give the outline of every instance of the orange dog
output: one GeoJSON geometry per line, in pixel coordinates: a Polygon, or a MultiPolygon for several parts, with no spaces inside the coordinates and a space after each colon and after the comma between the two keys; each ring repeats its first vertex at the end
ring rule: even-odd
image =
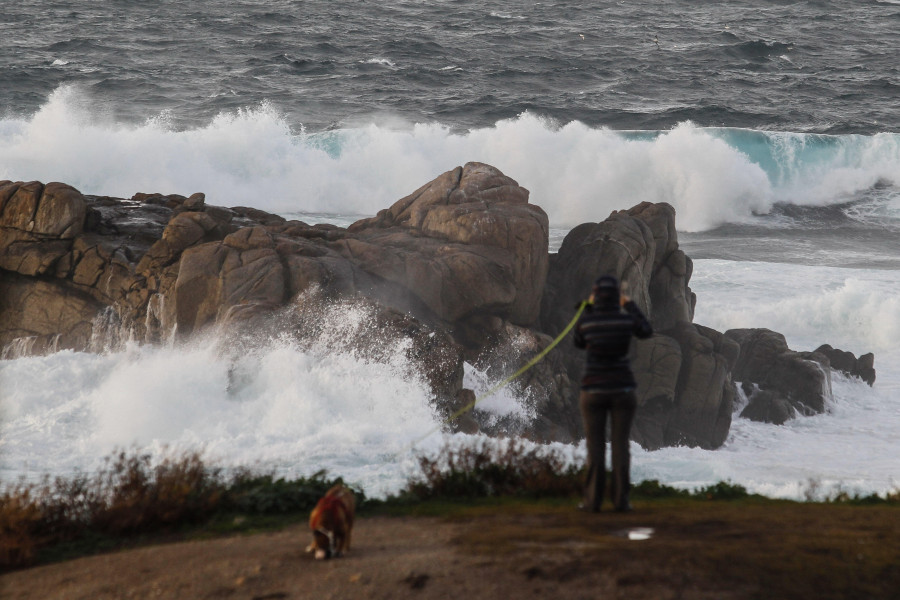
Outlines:
{"type": "Polygon", "coordinates": [[[306,548],[307,552],[315,552],[315,559],[319,560],[340,556],[345,552],[349,550],[355,510],[355,498],[351,491],[342,485],[338,484],[327,491],[310,514],[309,525],[313,533],[313,542],[306,548]]]}

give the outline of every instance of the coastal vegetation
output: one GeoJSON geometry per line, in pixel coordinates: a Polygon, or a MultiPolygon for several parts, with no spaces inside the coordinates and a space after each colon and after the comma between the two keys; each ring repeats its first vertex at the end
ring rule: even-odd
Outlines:
{"type": "MultiPolygon", "coordinates": [[[[361,515],[434,515],[450,517],[508,510],[512,507],[569,507],[577,502],[584,470],[557,451],[512,440],[505,444],[477,444],[448,447],[435,456],[418,456],[419,470],[399,492],[386,498],[368,498],[364,490],[321,471],[306,477],[288,479],[250,469],[227,470],[207,464],[198,452],[171,453],[155,461],[146,453],[121,450],[108,457],[100,471],[8,485],[0,491],[0,570],[10,570],[158,541],[270,530],[301,522],[326,490],[339,481],[351,487],[356,494],[361,515]]],[[[787,516],[810,505],[838,507],[879,505],[890,509],[894,519],[900,518],[900,492],[863,496],[843,491],[813,502],[814,482],[810,482],[807,502],[778,501],[753,494],[737,482],[721,482],[691,490],[679,489],[651,480],[636,483],[631,494],[637,506],[670,506],[681,521],[688,515],[703,516],[713,504],[718,512],[741,514],[741,520],[756,512],[787,516]],[[732,503],[732,509],[723,509],[722,503],[732,503]]]]}

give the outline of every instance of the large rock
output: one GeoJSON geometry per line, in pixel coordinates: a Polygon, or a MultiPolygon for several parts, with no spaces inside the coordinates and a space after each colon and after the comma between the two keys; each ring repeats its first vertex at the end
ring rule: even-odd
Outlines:
{"type": "Polygon", "coordinates": [[[153,246],[138,266],[140,272],[182,260],[169,309],[180,334],[187,334],[217,320],[238,305],[277,305],[315,285],[330,294],[364,293],[387,304],[454,327],[460,340],[477,349],[486,341],[485,333],[496,332],[503,321],[530,326],[537,318],[547,267],[548,219],[542,210],[527,203],[528,192],[492,167],[474,162],[444,174],[373,218],[359,221],[346,230],[309,227],[299,222],[242,228],[221,240],[221,227],[204,213],[181,213],[170,221],[161,240],[153,246]],[[492,317],[494,326],[485,330],[485,319],[492,317]]]}
{"type": "Polygon", "coordinates": [[[528,203],[528,191],[493,167],[479,163],[469,163],[445,173],[374,217],[353,224],[347,231],[355,237],[344,239],[339,250],[362,269],[379,278],[398,284],[412,294],[440,320],[461,324],[464,330],[468,321],[475,318],[477,325],[468,327],[470,345],[478,346],[486,341],[479,334],[485,314],[519,325],[532,326],[538,317],[548,266],[548,218],[542,209],[528,203]]]}
{"type": "MultiPolygon", "coordinates": [[[[689,285],[693,264],[678,247],[674,209],[666,204],[642,204],[572,230],[556,254],[548,255],[548,218],[540,208],[528,203],[528,191],[493,167],[472,162],[445,173],[388,208],[345,229],[331,225],[309,225],[246,207],[223,208],[208,204],[204,195],[137,194],[128,200],[84,195],[64,183],[0,182],[0,351],[6,356],[66,349],[101,349],[100,340],[131,339],[148,342],[195,334],[212,326],[251,337],[287,332],[302,338],[321,334],[318,317],[326,307],[351,303],[368,305],[372,327],[339,343],[359,345],[354,351],[373,360],[390,360],[379,348],[403,348],[406,363],[427,381],[435,408],[446,418],[475,399],[462,385],[463,360],[487,369],[501,380],[544,351],[571,321],[577,300],[586,297],[599,274],[614,274],[651,320],[657,334],[633,346],[639,408],[633,438],[649,449],[678,443],[715,449],[728,434],[738,380],[751,400],[744,414],[772,422],[823,409],[830,392],[828,363],[871,382],[874,378],[871,355],[856,358],[826,347],[807,354],[790,352],[778,334],[731,331],[728,336],[692,323],[695,299],[689,285]]],[[[585,356],[566,339],[512,384],[536,414],[530,423],[500,423],[476,414],[465,414],[450,427],[463,431],[514,432],[540,441],[574,441],[584,436],[577,396],[585,356]]]]}
{"type": "Polygon", "coordinates": [[[685,445],[716,449],[724,443],[730,427],[735,396],[727,350],[723,352],[723,346],[731,346],[719,332],[680,321],[677,327],[669,331],[681,348],[683,357],[681,370],[678,377],[678,390],[676,404],[667,427],[665,445],[685,445]]]}
{"type": "Polygon", "coordinates": [[[44,185],[39,182],[31,182],[27,183],[4,181],[0,183],[0,227],[16,229],[30,233],[36,236],[45,236],[49,238],[71,239],[78,235],[82,230],[86,213],[86,207],[83,196],[75,189],[65,184],[55,182],[44,185]]]}
{"type": "Polygon", "coordinates": [[[671,205],[664,203],[653,204],[645,202],[625,211],[628,215],[639,219],[648,226],[653,235],[655,251],[652,270],[648,283],[653,327],[659,331],[665,331],[677,326],[679,323],[692,322],[696,298],[689,285],[693,267],[692,262],[678,246],[675,224],[675,210],[671,205]]]}
{"type": "Polygon", "coordinates": [[[773,391],[760,389],[758,385],[750,383],[742,383],[741,388],[744,394],[749,400],[739,416],[755,421],[780,425],[797,416],[797,411],[789,401],[782,395],[773,391]]]}
{"type": "Polygon", "coordinates": [[[632,360],[632,368],[639,380],[639,384],[636,391],[639,409],[636,414],[631,438],[647,449],[657,449],[667,445],[669,421],[675,409],[678,393],[678,380],[682,365],[682,349],[679,343],[671,337],[655,334],[651,338],[644,340],[636,340],[632,360]]]}
{"type": "Polygon", "coordinates": [[[238,305],[264,306],[270,308],[280,307],[286,301],[284,267],[274,247],[274,241],[262,226],[241,229],[225,238],[221,243],[211,243],[185,249],[181,255],[181,263],[169,306],[173,314],[168,319],[176,324],[179,335],[188,335],[217,320],[238,305]]]}
{"type": "Polygon", "coordinates": [[[861,355],[857,358],[852,352],[836,349],[826,343],[813,351],[828,358],[831,368],[841,372],[847,376],[859,378],[870,386],[874,384],[876,373],[874,367],[874,353],[868,353],[861,355]]]}
{"type": "MultiPolygon", "coordinates": [[[[361,220],[348,230],[329,225],[311,226],[245,207],[223,208],[207,204],[203,193],[191,196],[139,194],[128,200],[83,195],[65,184],[0,182],[0,279],[5,291],[0,319],[0,345],[20,351],[45,351],[60,347],[88,349],[97,329],[120,329],[136,340],[157,341],[175,332],[184,337],[216,324],[237,325],[273,313],[303,293],[314,292],[328,299],[368,296],[386,310],[396,310],[456,342],[464,342],[473,357],[508,324],[532,325],[537,317],[547,269],[548,221],[543,210],[527,203],[528,191],[489,165],[470,163],[441,176],[372,219],[361,220]]],[[[453,404],[466,396],[458,384],[447,385],[435,371],[444,361],[420,359],[419,363],[442,402],[453,404]]]]}
{"type": "Polygon", "coordinates": [[[773,403],[778,407],[778,420],[785,411],[783,407],[786,402],[799,414],[808,415],[824,412],[827,404],[832,398],[830,370],[827,358],[813,353],[801,353],[790,350],[782,334],[766,329],[737,329],[726,331],[724,335],[740,345],[740,353],[732,373],[733,379],[743,385],[745,391],[750,390],[749,404],[742,414],[748,418],[758,418],[771,412],[773,403]],[[755,402],[763,402],[765,407],[754,407],[755,402]],[[753,384],[753,388],[747,388],[746,384],[753,384]],[[768,392],[758,396],[757,392],[768,392]]]}
{"type": "Polygon", "coordinates": [[[734,354],[734,347],[716,331],[682,321],[666,335],[655,334],[651,339],[637,341],[632,366],[638,381],[637,395],[639,408],[634,424],[632,438],[647,449],[657,449],[665,446],[682,445],[716,448],[723,444],[729,432],[736,390],[731,382],[729,353],[734,354]]]}
{"type": "MultiPolygon", "coordinates": [[[[721,334],[691,324],[696,296],[688,288],[693,264],[678,247],[674,211],[670,205],[644,203],[625,211],[616,211],[602,223],[587,223],[574,228],[564,240],[558,253],[553,256],[542,308],[541,321],[544,330],[553,335],[562,331],[573,316],[572,303],[588,295],[594,280],[602,274],[610,274],[621,280],[624,292],[632,298],[650,319],[656,333],[651,339],[635,342],[631,364],[637,380],[638,410],[631,437],[646,448],[654,449],[670,445],[689,445],[715,449],[725,441],[730,425],[735,389],[730,377],[730,365],[736,353],[735,345],[722,341],[721,334]]],[[[567,393],[570,398],[576,398],[585,356],[568,342],[563,349],[571,386],[567,393]]]]}
{"type": "Polygon", "coordinates": [[[625,291],[638,305],[652,321],[653,311],[649,291],[650,279],[653,271],[656,243],[651,228],[642,220],[622,212],[612,214],[607,220],[599,223],[585,223],[574,228],[566,237],[556,255],[552,256],[543,303],[541,320],[544,330],[553,333],[562,331],[572,316],[572,306],[580,299],[587,299],[593,283],[600,275],[611,274],[619,279],[625,291]]]}
{"type": "Polygon", "coordinates": [[[0,269],[17,272],[25,275],[44,275],[51,271],[59,260],[70,250],[73,239],[82,232],[86,214],[86,206],[83,196],[72,187],[59,183],[51,183],[44,185],[39,182],[18,182],[2,181],[0,185],[0,269]]]}
{"type": "Polygon", "coordinates": [[[37,280],[16,274],[4,273],[0,277],[0,350],[0,355],[6,357],[18,354],[40,354],[66,349],[84,350],[90,347],[93,333],[93,323],[105,307],[88,295],[56,281],[37,280]]]}

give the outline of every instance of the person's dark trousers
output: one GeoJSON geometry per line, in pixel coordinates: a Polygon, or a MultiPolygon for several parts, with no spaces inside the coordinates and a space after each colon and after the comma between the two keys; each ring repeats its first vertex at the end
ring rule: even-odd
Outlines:
{"type": "Polygon", "coordinates": [[[633,390],[617,391],[600,393],[581,391],[580,404],[585,428],[587,451],[587,474],[584,495],[583,509],[599,512],[603,500],[606,480],[605,455],[607,417],[610,416],[612,466],[613,478],[612,499],[616,510],[630,510],[629,498],[630,482],[630,458],[629,435],[636,408],[636,399],[633,390]]]}

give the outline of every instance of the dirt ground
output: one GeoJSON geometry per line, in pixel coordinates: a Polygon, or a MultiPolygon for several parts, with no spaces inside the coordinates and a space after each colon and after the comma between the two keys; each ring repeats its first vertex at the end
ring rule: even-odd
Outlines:
{"type": "Polygon", "coordinates": [[[360,519],[354,532],[354,546],[344,558],[317,562],[303,551],[309,540],[307,530],[302,525],[279,532],[154,546],[80,559],[8,574],[0,578],[1,597],[20,600],[86,600],[163,598],[172,599],[227,598],[257,600],[304,598],[466,599],[531,598],[556,597],[564,587],[564,598],[626,597],[633,598],[671,598],[677,596],[654,582],[629,581],[623,586],[602,565],[576,562],[580,548],[563,540],[546,549],[548,557],[533,556],[538,548],[523,548],[522,552],[485,553],[464,551],[459,541],[474,524],[415,517],[379,517],[360,519]]]}
{"type": "MultiPolygon", "coordinates": [[[[824,517],[801,508],[768,524],[751,510],[711,507],[688,518],[675,516],[671,508],[648,507],[626,515],[611,513],[587,515],[570,508],[495,509],[454,518],[369,516],[357,520],[351,551],[343,558],[318,562],[303,551],[310,538],[303,524],[277,532],[157,545],[52,564],[0,576],[0,597],[7,599],[197,599],[216,598],[258,600],[309,598],[436,599],[525,598],[734,599],[776,597],[822,597],[813,581],[796,588],[807,563],[822,552],[813,534],[824,517]],[[767,583],[752,572],[763,568],[762,560],[787,564],[783,581],[791,582],[780,596],[778,577],[767,583]],[[785,518],[811,534],[796,544],[775,526],[785,518]],[[810,557],[796,556],[798,549],[808,547],[810,557]]],[[[852,552],[886,535],[896,539],[899,510],[886,513],[891,523],[885,532],[883,516],[855,512],[870,529],[853,524],[852,552]]],[[[845,563],[841,548],[830,548],[838,566],[845,563]]],[[[891,557],[886,557],[875,578],[883,578],[891,557]]]]}

